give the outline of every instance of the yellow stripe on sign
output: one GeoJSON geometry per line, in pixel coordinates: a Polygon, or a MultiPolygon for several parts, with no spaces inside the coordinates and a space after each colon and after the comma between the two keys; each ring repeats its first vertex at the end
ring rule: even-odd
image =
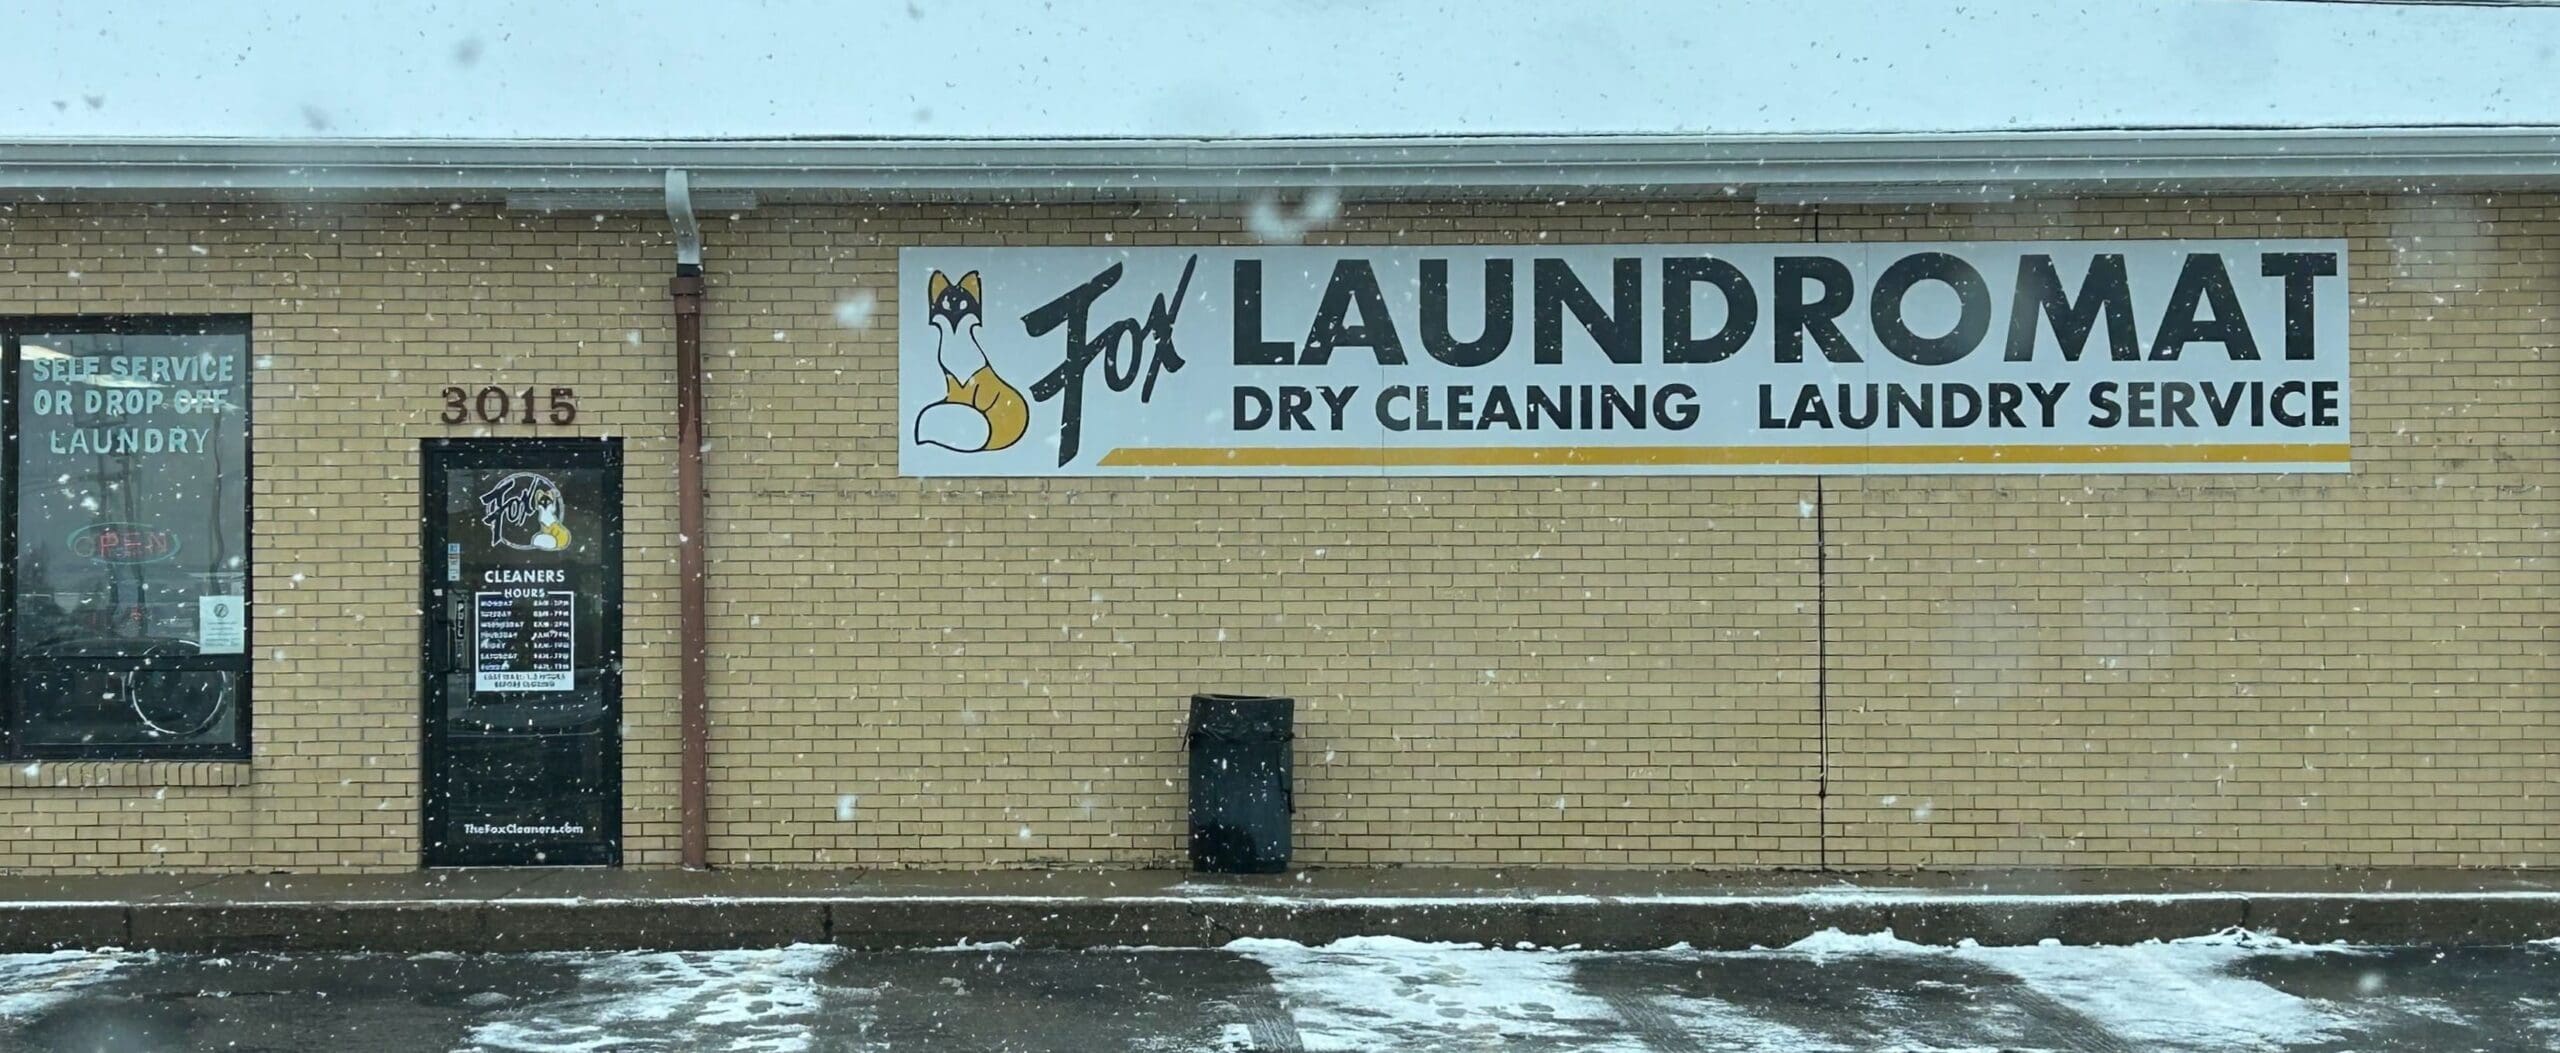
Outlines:
{"type": "Polygon", "coordinates": [[[1837,446],[1767,446],[1324,447],[1278,448],[1159,447],[1118,448],[1103,456],[1098,466],[1118,468],[1264,468],[1525,467],[1966,465],[2223,464],[2297,464],[2350,462],[2349,443],[2140,445],[2078,444],[1837,446]]]}

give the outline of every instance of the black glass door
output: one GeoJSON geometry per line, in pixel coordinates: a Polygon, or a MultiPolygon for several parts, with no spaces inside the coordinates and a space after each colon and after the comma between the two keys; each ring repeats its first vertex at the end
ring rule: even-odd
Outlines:
{"type": "Polygon", "coordinates": [[[424,639],[423,859],[426,865],[616,865],[620,854],[621,449],[618,440],[429,440],[424,447],[422,532],[424,639]]]}

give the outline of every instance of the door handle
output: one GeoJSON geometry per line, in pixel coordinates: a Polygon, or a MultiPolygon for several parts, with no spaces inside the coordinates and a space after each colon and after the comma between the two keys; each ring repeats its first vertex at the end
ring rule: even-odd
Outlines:
{"type": "Polygon", "coordinates": [[[447,661],[444,668],[447,673],[460,672],[470,660],[470,611],[465,602],[463,593],[457,589],[447,589],[447,661]]]}
{"type": "Polygon", "coordinates": [[[443,599],[447,590],[435,587],[431,591],[432,601],[421,610],[425,655],[425,672],[431,675],[450,665],[449,640],[439,619],[442,615],[443,599]]]}

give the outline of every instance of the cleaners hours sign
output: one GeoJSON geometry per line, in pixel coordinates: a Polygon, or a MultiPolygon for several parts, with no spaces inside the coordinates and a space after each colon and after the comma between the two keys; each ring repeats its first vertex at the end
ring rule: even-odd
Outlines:
{"type": "Polygon", "coordinates": [[[2341,240],[1787,245],[1205,249],[915,248],[900,253],[900,472],[918,476],[1976,473],[2348,471],[2350,458],[2345,244],[2341,240]]]}

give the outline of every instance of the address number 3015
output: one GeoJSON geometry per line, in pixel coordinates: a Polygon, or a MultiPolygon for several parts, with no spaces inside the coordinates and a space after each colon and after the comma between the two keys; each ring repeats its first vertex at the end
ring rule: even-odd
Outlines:
{"type": "Polygon", "coordinates": [[[573,423],[577,417],[576,396],[573,388],[551,387],[543,398],[537,398],[537,389],[529,387],[512,392],[500,386],[486,386],[472,392],[456,385],[442,389],[443,409],[439,420],[449,425],[474,420],[489,424],[509,423],[567,425],[573,423]]]}

